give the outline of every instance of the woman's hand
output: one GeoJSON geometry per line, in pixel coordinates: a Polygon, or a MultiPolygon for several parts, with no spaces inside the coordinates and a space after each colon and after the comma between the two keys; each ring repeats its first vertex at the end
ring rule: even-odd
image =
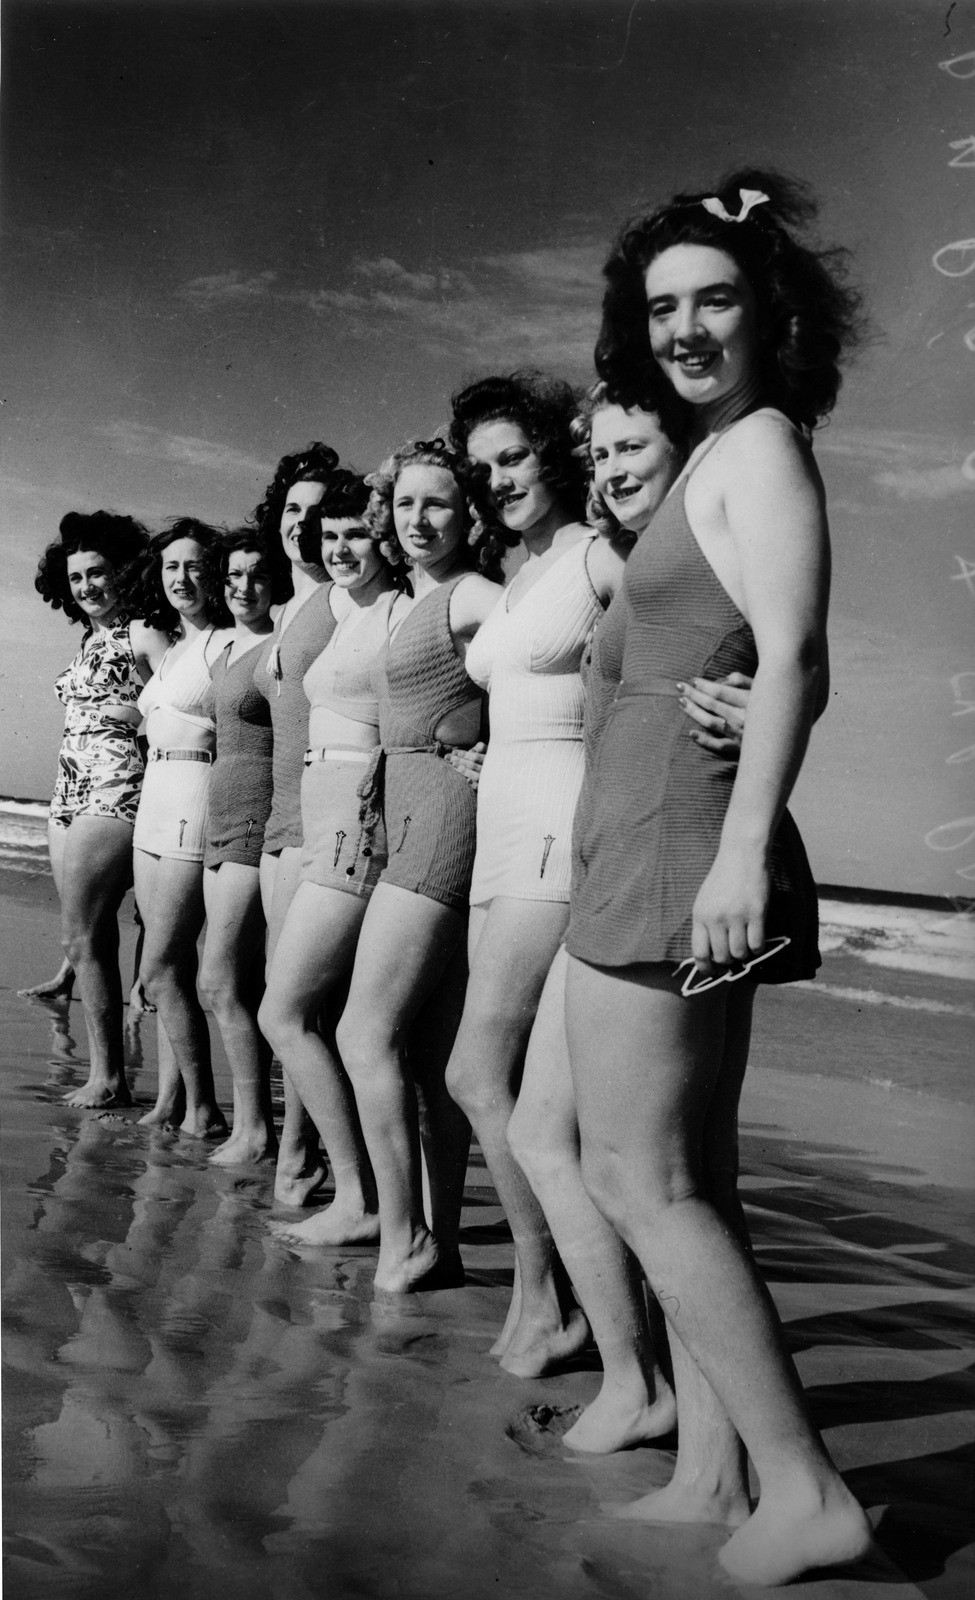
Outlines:
{"type": "Polygon", "coordinates": [[[765,917],[770,889],[770,877],[766,853],[760,850],[730,849],[722,846],[697,895],[693,909],[692,954],[699,971],[710,975],[714,964],[725,967],[733,960],[745,960],[762,952],[765,940],[765,917]]]}
{"type": "Polygon", "coordinates": [[[487,748],[485,742],[480,742],[469,749],[453,748],[446,753],[444,760],[458,771],[471,785],[476,791],[487,748]]]}
{"type": "Polygon", "coordinates": [[[687,715],[696,725],[688,735],[698,744],[716,754],[737,760],[741,745],[753,678],[736,671],[717,684],[701,677],[679,685],[680,704],[687,715]]]}

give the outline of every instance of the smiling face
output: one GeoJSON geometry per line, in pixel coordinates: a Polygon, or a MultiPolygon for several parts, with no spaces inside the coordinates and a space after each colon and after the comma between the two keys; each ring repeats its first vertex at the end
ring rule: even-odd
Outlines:
{"type": "Polygon", "coordinates": [[[644,279],[648,305],[649,336],[653,354],[680,397],[694,405],[705,405],[723,399],[749,381],[755,372],[758,354],[756,305],[754,294],[740,267],[727,252],[709,246],[686,243],[671,246],[649,263],[644,279]]]}
{"type": "Polygon", "coordinates": [[[66,576],[71,597],[90,623],[106,624],[112,620],[119,606],[119,601],[113,565],[103,556],[96,551],[79,551],[66,557],[66,576]]]}
{"type": "Polygon", "coordinates": [[[388,569],[379,547],[363,520],[357,517],[333,518],[322,518],[321,529],[322,563],[328,575],[337,586],[352,591],[360,591],[385,574],[388,569]]]}
{"type": "Polygon", "coordinates": [[[287,493],[281,519],[280,530],[285,553],[293,565],[305,569],[308,565],[301,556],[300,539],[304,524],[314,522],[317,526],[317,509],[326,492],[324,483],[299,481],[291,485],[287,493]]]}
{"type": "Polygon", "coordinates": [[[224,587],[224,594],[228,608],[237,621],[251,627],[268,614],[272,600],[273,579],[259,550],[233,550],[229,556],[224,587]]]}
{"type": "Polygon", "coordinates": [[[551,488],[542,478],[539,457],[520,425],[512,420],[498,419],[479,424],[470,433],[466,447],[470,459],[489,468],[491,493],[505,526],[516,533],[524,534],[549,515],[555,505],[556,497],[551,488]]]}
{"type": "Polygon", "coordinates": [[[636,408],[629,410],[615,404],[601,407],[592,415],[590,450],[594,485],[621,526],[630,533],[641,532],[664,497],[678,469],[678,451],[662,430],[656,415],[636,408]]]}
{"type": "Polygon", "coordinates": [[[204,554],[203,548],[195,539],[187,537],[175,540],[164,548],[161,554],[161,574],[162,586],[166,599],[183,618],[194,618],[205,613],[206,599],[202,581],[204,554]]]}
{"type": "Polygon", "coordinates": [[[460,489],[451,472],[439,466],[418,463],[404,466],[395,483],[392,498],[394,524],[398,540],[407,558],[417,566],[432,567],[442,563],[455,554],[465,541],[466,533],[464,504],[460,489]]]}

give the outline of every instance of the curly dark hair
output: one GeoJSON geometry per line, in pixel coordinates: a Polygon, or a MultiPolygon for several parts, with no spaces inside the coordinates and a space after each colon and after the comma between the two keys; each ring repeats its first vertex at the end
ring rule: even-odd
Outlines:
{"type": "Polygon", "coordinates": [[[600,380],[586,391],[571,428],[575,451],[587,472],[588,484],[586,519],[603,536],[627,542],[635,542],[636,535],[623,528],[595,487],[590,452],[593,418],[596,412],[615,405],[626,411],[638,410],[654,417],[674,448],[676,462],[682,464],[687,454],[685,435],[686,427],[684,416],[679,417],[679,426],[675,427],[668,411],[674,408],[673,391],[657,368],[658,380],[639,389],[633,385],[620,389],[600,380]],[[664,383],[668,392],[667,407],[658,404],[657,381],[664,383]]]}
{"type": "Polygon", "coordinates": [[[247,525],[225,532],[219,532],[217,540],[205,550],[203,569],[204,585],[211,600],[221,606],[225,605],[224,594],[230,557],[236,552],[244,551],[258,554],[271,580],[271,604],[280,604],[287,600],[293,592],[291,565],[284,552],[280,539],[247,525]]]}
{"type": "Polygon", "coordinates": [[[586,496],[586,480],[571,446],[570,427],[579,405],[580,393],[568,383],[536,369],[524,368],[505,375],[489,376],[468,384],[451,397],[452,416],[449,429],[449,444],[460,454],[466,453],[471,433],[481,424],[501,420],[518,424],[538,458],[541,476],[572,518],[583,519],[586,496]]]}
{"type": "Polygon", "coordinates": [[[848,280],[849,251],[814,247],[794,237],[815,217],[817,208],[806,185],[767,169],[742,169],[729,174],[716,188],[675,195],[668,204],[624,224],[604,269],[607,285],[595,358],[598,374],[609,384],[625,389],[645,383],[653,367],[644,276],[649,263],[676,244],[699,244],[722,250],[738,264],[755,295],[761,344],[760,371],[765,397],[800,427],[811,428],[830,414],[840,386],[839,359],[859,342],[865,330],[860,297],[848,280]],[[768,198],[738,222],[743,189],[761,190],[768,198]],[[714,215],[701,203],[714,196],[733,220],[714,215]]]}
{"type": "Polygon", "coordinates": [[[318,441],[313,441],[304,449],[283,456],[278,463],[273,477],[250,519],[260,531],[269,535],[278,534],[288,491],[295,482],[314,482],[327,483],[339,464],[339,456],[333,448],[318,441]]]}
{"type": "Polygon", "coordinates": [[[370,497],[370,488],[363,476],[345,468],[338,468],[329,477],[322,500],[316,508],[317,516],[301,526],[298,541],[302,561],[310,565],[321,565],[321,537],[318,519],[327,517],[341,519],[365,516],[370,497]]]}
{"type": "Polygon", "coordinates": [[[80,551],[95,551],[110,564],[116,578],[122,604],[126,600],[134,569],[145,556],[149,540],[148,531],[132,517],[100,509],[93,513],[68,512],[59,524],[60,538],[47,546],[40,560],[34,582],[35,589],[54,610],[63,609],[71,623],[88,622],[86,615],[72,598],[67,576],[67,559],[80,551]]]}
{"type": "Polygon", "coordinates": [[[502,582],[504,575],[502,563],[504,551],[518,543],[518,536],[510,533],[501,523],[483,479],[463,454],[459,454],[438,436],[431,440],[412,440],[392,453],[375,473],[367,475],[366,480],[372,491],[366,517],[379,537],[395,547],[398,543],[393,516],[393,496],[396,482],[405,468],[416,465],[431,465],[448,472],[458,485],[464,507],[467,529],[465,566],[496,582],[502,582]]]}
{"type": "Polygon", "coordinates": [[[204,571],[200,576],[206,599],[205,613],[210,624],[218,627],[232,626],[233,619],[220,594],[212,593],[206,579],[209,556],[219,545],[224,535],[220,530],[193,517],[182,517],[173,520],[169,526],[151,539],[141,567],[130,587],[128,609],[135,615],[143,618],[147,625],[175,637],[179,631],[179,615],[165,596],[161,578],[163,551],[180,539],[191,539],[197,542],[204,554],[204,571]]]}

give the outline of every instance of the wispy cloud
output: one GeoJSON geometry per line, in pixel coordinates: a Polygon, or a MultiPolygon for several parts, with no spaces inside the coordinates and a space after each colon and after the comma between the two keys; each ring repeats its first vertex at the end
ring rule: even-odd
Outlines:
{"type": "Polygon", "coordinates": [[[174,434],[159,428],[123,420],[118,420],[96,427],[95,432],[108,440],[112,448],[127,456],[137,456],[201,469],[228,479],[237,479],[244,475],[267,475],[268,464],[221,442],[174,434]]]}
{"type": "Polygon", "coordinates": [[[238,270],[234,269],[195,278],[180,287],[177,294],[199,310],[244,304],[259,299],[269,294],[278,274],[272,271],[266,271],[248,276],[238,270]]]}
{"type": "Polygon", "coordinates": [[[971,446],[956,438],[908,431],[832,428],[817,436],[816,449],[823,454],[851,458],[862,464],[877,487],[903,501],[937,500],[975,491],[975,477],[967,466],[971,446]]]}
{"type": "Polygon", "coordinates": [[[588,368],[598,326],[602,244],[577,244],[481,257],[429,271],[413,270],[389,256],[353,259],[343,281],[302,288],[280,282],[273,271],[248,275],[237,269],[197,278],[180,287],[179,296],[201,311],[232,307],[267,298],[304,307],[339,337],[372,341],[399,335],[419,344],[424,351],[482,363],[533,361],[588,368]]]}

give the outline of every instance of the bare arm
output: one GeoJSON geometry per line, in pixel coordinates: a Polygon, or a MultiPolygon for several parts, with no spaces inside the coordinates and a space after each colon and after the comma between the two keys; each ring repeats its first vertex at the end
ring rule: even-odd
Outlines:
{"type": "Polygon", "coordinates": [[[129,636],[137,666],[144,682],[148,680],[158,666],[171,642],[168,636],[162,631],[149,628],[143,621],[133,620],[129,627],[129,636]]]}
{"type": "Polygon", "coordinates": [[[810,457],[792,433],[771,419],[756,417],[743,426],[722,465],[720,482],[726,525],[737,555],[745,612],[755,636],[759,662],[751,693],[738,773],[724,822],[718,854],[695,902],[692,952],[701,969],[763,949],[769,884],[769,859],[774,834],[801,765],[819,696],[825,655],[825,626],[829,581],[829,548],[822,489],[810,457]]]}

